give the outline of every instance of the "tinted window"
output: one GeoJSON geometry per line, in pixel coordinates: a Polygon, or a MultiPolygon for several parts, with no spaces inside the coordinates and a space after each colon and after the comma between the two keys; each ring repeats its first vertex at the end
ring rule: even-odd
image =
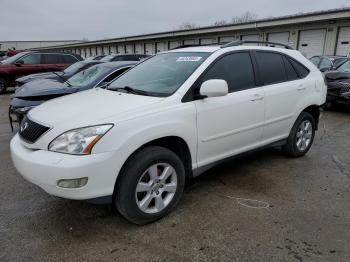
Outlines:
{"type": "Polygon", "coordinates": [[[229,92],[233,92],[255,87],[255,83],[253,67],[249,53],[236,53],[227,55],[222,58],[213,65],[205,74],[202,79],[202,82],[212,79],[221,79],[226,81],[229,88],[229,92]]]}
{"type": "Polygon", "coordinates": [[[293,59],[289,58],[288,59],[291,63],[294,68],[298,74],[299,78],[304,78],[309,74],[309,70],[301,64],[293,59]]]}
{"type": "Polygon", "coordinates": [[[43,64],[55,64],[59,63],[59,60],[58,55],[54,54],[42,54],[43,64]]]}
{"type": "Polygon", "coordinates": [[[287,79],[290,80],[290,81],[299,79],[299,77],[295,70],[289,61],[286,57],[283,57],[283,60],[284,62],[287,75],[287,79]]]}
{"type": "Polygon", "coordinates": [[[310,60],[314,65],[318,67],[318,66],[320,62],[320,57],[312,57],[310,60]]]}
{"type": "Polygon", "coordinates": [[[287,79],[283,61],[282,55],[276,53],[264,52],[257,52],[256,54],[257,60],[259,67],[260,75],[264,84],[266,85],[279,83],[287,81],[287,79]]]}
{"type": "Polygon", "coordinates": [[[60,59],[64,60],[61,62],[67,64],[72,64],[78,61],[76,58],[71,55],[59,55],[63,58],[60,59]]]}
{"type": "Polygon", "coordinates": [[[332,68],[332,64],[331,60],[327,58],[323,58],[321,61],[320,65],[319,66],[320,69],[328,69],[328,70],[332,68]]]}
{"type": "Polygon", "coordinates": [[[348,61],[346,62],[336,69],[339,71],[342,72],[350,72],[350,61],[348,61]]]}
{"type": "Polygon", "coordinates": [[[19,59],[19,61],[23,61],[24,64],[39,64],[41,63],[40,58],[41,55],[39,54],[29,54],[19,59]]]}

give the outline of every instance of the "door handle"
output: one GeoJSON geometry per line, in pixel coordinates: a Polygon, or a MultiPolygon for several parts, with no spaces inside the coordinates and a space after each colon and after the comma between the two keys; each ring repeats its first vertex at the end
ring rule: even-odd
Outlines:
{"type": "Polygon", "coordinates": [[[259,94],[254,94],[252,98],[251,99],[252,102],[259,101],[264,99],[264,96],[259,94]]]}
{"type": "Polygon", "coordinates": [[[301,86],[298,86],[297,91],[302,91],[306,90],[306,86],[305,88],[303,85],[299,85],[301,86]]]}

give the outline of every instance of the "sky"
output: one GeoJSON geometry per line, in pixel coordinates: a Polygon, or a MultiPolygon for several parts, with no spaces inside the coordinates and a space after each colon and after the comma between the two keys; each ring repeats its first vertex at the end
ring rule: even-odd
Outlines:
{"type": "Polygon", "coordinates": [[[229,20],[233,17],[241,15],[248,11],[254,13],[260,18],[285,15],[345,7],[350,7],[350,0],[228,0],[144,0],[24,0],[0,0],[0,41],[23,40],[80,40],[84,39],[93,40],[167,31],[177,29],[183,23],[193,23],[199,26],[208,26],[219,20],[229,20]]]}

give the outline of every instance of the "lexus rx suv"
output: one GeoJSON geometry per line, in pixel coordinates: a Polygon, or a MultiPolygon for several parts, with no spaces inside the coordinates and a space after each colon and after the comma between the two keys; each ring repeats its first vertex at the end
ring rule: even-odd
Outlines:
{"type": "Polygon", "coordinates": [[[22,176],[52,195],[70,199],[111,202],[127,220],[137,224],[150,223],[168,214],[180,200],[187,180],[202,173],[213,165],[245,152],[268,146],[281,146],[286,154],[292,157],[301,157],[310,150],[318,124],[320,108],[325,102],[327,89],[321,72],[299,52],[288,47],[284,48],[244,45],[243,40],[224,45],[181,48],[160,53],[140,63],[113,81],[106,89],[98,88],[51,100],[31,110],[22,122],[19,132],[11,141],[11,152],[14,165],[22,176]]]}
{"type": "Polygon", "coordinates": [[[0,62],[0,94],[5,92],[7,88],[11,86],[15,86],[15,82],[16,78],[27,75],[37,73],[55,71],[61,71],[70,65],[78,61],[81,61],[82,59],[79,55],[68,53],[63,53],[31,51],[29,52],[23,52],[19,53],[0,62]]]}

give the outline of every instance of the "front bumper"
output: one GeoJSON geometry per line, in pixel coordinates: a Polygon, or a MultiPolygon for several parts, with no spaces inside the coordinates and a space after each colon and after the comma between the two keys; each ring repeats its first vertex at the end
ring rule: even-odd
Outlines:
{"type": "Polygon", "coordinates": [[[26,148],[21,142],[18,133],[12,140],[10,145],[11,151],[11,156],[15,167],[20,174],[27,180],[37,185],[50,194],[56,196],[69,199],[86,200],[109,196],[113,194],[116,178],[120,167],[118,161],[115,160],[116,152],[101,153],[81,156],[58,153],[44,150],[33,150],[26,148]],[[57,182],[62,179],[73,179],[87,177],[88,181],[86,185],[80,188],[62,188],[57,186],[57,182]]]}

